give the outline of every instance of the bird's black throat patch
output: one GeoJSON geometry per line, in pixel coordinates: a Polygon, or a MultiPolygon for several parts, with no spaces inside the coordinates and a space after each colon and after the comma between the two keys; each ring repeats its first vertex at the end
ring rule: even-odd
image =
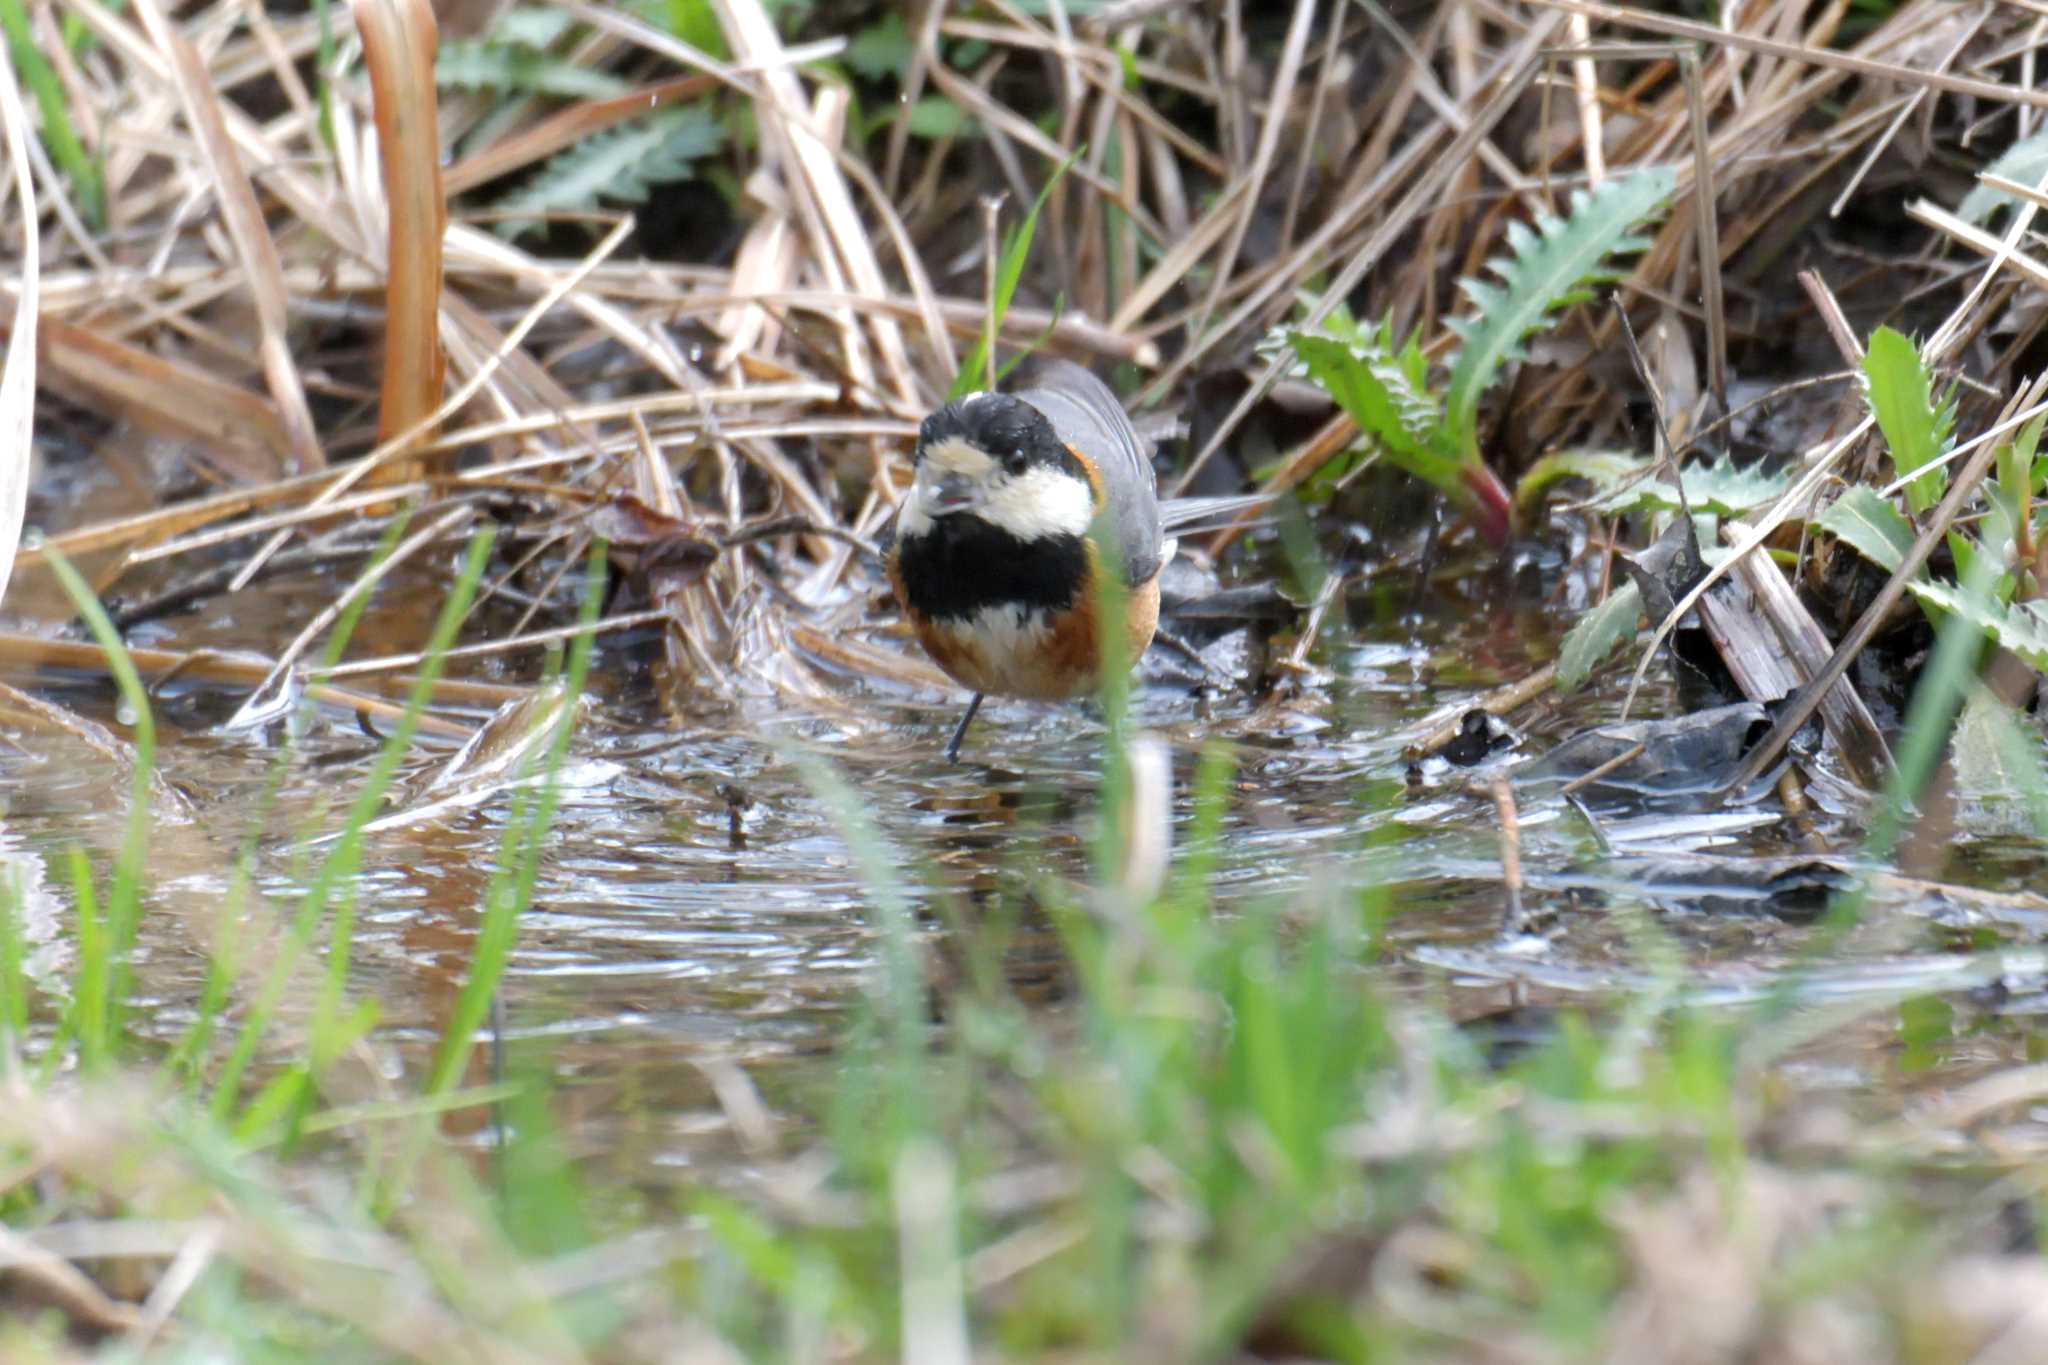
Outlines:
{"type": "Polygon", "coordinates": [[[908,605],[934,620],[959,619],[993,606],[1014,606],[1032,610],[1060,611],[1073,607],[1085,590],[1088,562],[1086,542],[1078,535],[1058,535],[1025,540],[971,513],[936,518],[928,531],[897,541],[898,567],[908,605]]]}

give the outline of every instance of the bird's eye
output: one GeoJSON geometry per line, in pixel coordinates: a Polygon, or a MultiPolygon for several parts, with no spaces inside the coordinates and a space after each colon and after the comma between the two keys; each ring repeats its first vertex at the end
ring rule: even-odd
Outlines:
{"type": "Polygon", "coordinates": [[[1013,475],[1019,475],[1026,471],[1028,460],[1028,454],[1022,447],[1011,449],[1007,455],[1004,462],[1007,471],[1013,475]]]}

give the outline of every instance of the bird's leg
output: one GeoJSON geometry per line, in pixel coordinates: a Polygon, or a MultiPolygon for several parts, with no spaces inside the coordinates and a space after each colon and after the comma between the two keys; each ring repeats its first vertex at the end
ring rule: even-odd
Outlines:
{"type": "Polygon", "coordinates": [[[982,693],[977,692],[958,724],[945,750],[945,757],[949,763],[957,763],[959,759],[959,749],[963,739],[984,698],[982,693]]]}

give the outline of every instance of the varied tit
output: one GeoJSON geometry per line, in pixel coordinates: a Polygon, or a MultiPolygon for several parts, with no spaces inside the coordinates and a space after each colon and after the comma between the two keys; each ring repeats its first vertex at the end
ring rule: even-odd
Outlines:
{"type": "Polygon", "coordinates": [[[951,762],[985,694],[1056,701],[1092,692],[1100,686],[1105,624],[1097,616],[1105,553],[1125,586],[1120,659],[1133,663],[1150,644],[1158,620],[1160,571],[1172,554],[1148,452],[1120,403],[1101,381],[1070,361],[1039,364],[1031,386],[1007,393],[974,393],[947,404],[923,421],[913,455],[914,481],[899,510],[885,564],[898,600],[924,649],[944,672],[975,694],[945,751],[951,762]]]}

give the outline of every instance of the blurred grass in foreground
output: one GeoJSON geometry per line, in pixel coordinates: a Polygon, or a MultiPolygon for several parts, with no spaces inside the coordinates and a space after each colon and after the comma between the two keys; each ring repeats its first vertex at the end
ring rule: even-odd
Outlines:
{"type": "MultiPolygon", "coordinates": [[[[1648,918],[1631,927],[1654,987],[1600,1018],[1564,1016],[1525,1040],[1386,993],[1385,893],[1331,877],[1314,893],[1225,920],[1210,913],[1234,763],[1221,745],[1201,755],[1178,848],[1163,879],[1138,866],[1171,805],[1166,765],[1126,728],[1121,687],[1112,689],[1094,885],[1054,876],[1034,854],[1045,829],[1019,828],[1007,900],[944,924],[951,985],[932,989],[934,933],[916,914],[916,873],[823,760],[793,753],[852,849],[875,918],[870,988],[838,1057],[806,1076],[751,1170],[689,1186],[678,1207],[589,1184],[557,1119],[547,1058],[534,1043],[506,1047],[504,1077],[460,1088],[532,891],[555,788],[516,789],[469,977],[426,1076],[377,1103],[327,1084],[355,1048],[374,1046],[375,1003],[345,997],[355,852],[405,744],[399,728],[260,972],[254,945],[222,933],[207,1019],[169,1051],[124,1028],[125,957],[145,880],[142,830],[123,846],[103,897],[82,854],[72,886],[81,915],[64,980],[30,980],[14,898],[0,917],[0,1268],[0,1358],[132,1360],[1231,1360],[1683,1360],[1719,1341],[1773,1360],[1963,1361],[1988,1338],[1999,1298],[1957,1294],[1958,1276],[2026,1290],[2039,1258],[2003,1253],[2032,1234],[2035,1185],[1964,1171],[1965,1193],[1926,1198],[1933,1171],[1786,1088],[1773,1067],[1818,1027],[1781,1006],[1706,1014],[1677,1009],[1681,958],[1648,918]],[[1071,970],[1068,1000],[1049,1009],[1014,996],[999,966],[1019,926],[1038,916],[1055,927],[1071,970]],[[459,1110],[489,1108],[496,1138],[482,1148],[439,1126],[459,1110]],[[280,1005],[293,982],[311,983],[303,1027],[282,1028],[280,1005]],[[241,985],[238,1032],[213,1021],[241,985]]],[[[458,620],[486,560],[480,537],[441,617],[458,620]]],[[[558,772],[574,708],[562,707],[542,762],[558,772]]],[[[586,635],[562,670],[573,697],[589,659],[586,635]]],[[[587,581],[587,613],[601,599],[602,563],[587,581]]],[[[126,696],[142,735],[148,700],[126,696]]]]}

